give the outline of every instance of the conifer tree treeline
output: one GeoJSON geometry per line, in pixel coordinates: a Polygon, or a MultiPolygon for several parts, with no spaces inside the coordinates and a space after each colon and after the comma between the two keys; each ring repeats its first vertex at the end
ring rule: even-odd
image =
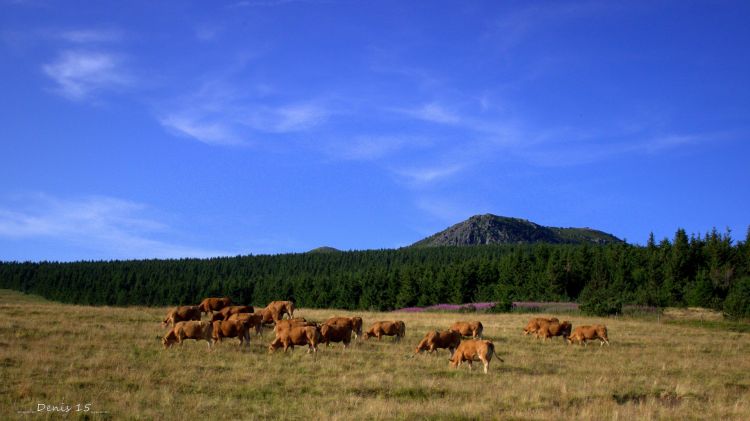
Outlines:
{"type": "Polygon", "coordinates": [[[0,262],[0,287],[32,293],[63,302],[98,305],[161,305],[198,303],[203,297],[229,295],[235,302],[259,305],[278,299],[294,299],[300,307],[385,310],[416,305],[514,300],[553,301],[578,301],[616,309],[624,303],[658,306],[701,306],[724,310],[738,317],[750,317],[750,228],[746,240],[734,243],[729,232],[722,234],[714,230],[704,236],[689,236],[679,229],[672,240],[665,239],[657,244],[651,235],[646,246],[619,244],[602,246],[533,244],[522,245],[416,248],[325,253],[312,253],[197,259],[57,263],[0,262]]]}

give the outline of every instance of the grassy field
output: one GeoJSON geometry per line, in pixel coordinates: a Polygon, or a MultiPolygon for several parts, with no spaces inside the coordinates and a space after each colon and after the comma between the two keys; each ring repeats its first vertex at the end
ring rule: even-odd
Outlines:
{"type": "MultiPolygon", "coordinates": [[[[361,313],[366,325],[377,320],[401,319],[407,323],[406,338],[399,344],[389,339],[359,343],[345,351],[339,345],[321,349],[315,359],[299,346],[294,353],[267,353],[272,333],[268,330],[261,339],[253,337],[250,351],[239,351],[236,339],[225,341],[209,354],[206,344],[190,341],[181,348],[164,350],[159,341],[165,330],[159,325],[167,308],[119,308],[64,305],[0,289],[0,419],[90,418],[95,419],[302,419],[640,419],[750,419],[750,334],[717,328],[632,319],[597,319],[564,314],[575,325],[603,322],[608,325],[611,346],[568,346],[558,339],[544,343],[520,334],[529,314],[477,315],[442,313],[361,313]],[[485,337],[492,339],[505,363],[492,360],[489,375],[482,374],[479,364],[472,373],[465,364],[459,370],[449,368],[447,350],[435,355],[413,356],[414,347],[428,329],[446,327],[455,320],[479,318],[485,326],[485,337]],[[70,412],[37,412],[41,404],[70,407],[70,412]]],[[[352,312],[302,309],[299,315],[315,321],[352,312]]]]}

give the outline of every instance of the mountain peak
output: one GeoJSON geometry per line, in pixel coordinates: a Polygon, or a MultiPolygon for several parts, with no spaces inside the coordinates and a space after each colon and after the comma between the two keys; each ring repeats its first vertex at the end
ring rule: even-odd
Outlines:
{"type": "Polygon", "coordinates": [[[322,246],[317,248],[316,248],[309,251],[308,253],[337,253],[341,251],[337,249],[329,246],[322,246]]]}
{"type": "Polygon", "coordinates": [[[610,234],[588,228],[562,228],[542,226],[524,219],[501,216],[490,214],[484,214],[473,216],[438,233],[412,244],[417,247],[441,246],[461,246],[491,244],[513,244],[536,243],[569,244],[581,244],[585,243],[596,244],[623,243],[620,239],[610,234]]]}

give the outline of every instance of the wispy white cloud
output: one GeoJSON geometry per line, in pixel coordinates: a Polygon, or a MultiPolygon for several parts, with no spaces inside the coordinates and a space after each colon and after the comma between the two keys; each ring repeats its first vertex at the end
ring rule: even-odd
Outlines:
{"type": "Polygon", "coordinates": [[[259,131],[274,133],[284,133],[308,130],[324,122],[328,117],[330,113],[328,109],[321,105],[313,103],[297,103],[283,105],[276,107],[248,105],[243,108],[240,112],[244,117],[239,119],[238,123],[245,125],[259,131]]]}
{"type": "Polygon", "coordinates": [[[540,4],[531,4],[525,7],[516,9],[499,17],[485,35],[493,39],[495,47],[502,51],[506,51],[517,46],[538,31],[554,27],[557,24],[577,19],[584,19],[596,15],[624,9],[623,7],[611,2],[585,1],[577,2],[555,2],[540,4]]]}
{"type": "Polygon", "coordinates": [[[399,112],[411,117],[430,122],[444,124],[458,124],[462,122],[461,116],[449,110],[441,104],[433,102],[411,109],[396,109],[395,111],[399,112]]]}
{"type": "Polygon", "coordinates": [[[219,121],[201,121],[186,115],[172,114],[159,119],[162,126],[175,133],[180,135],[189,137],[210,145],[235,145],[243,143],[241,139],[233,133],[231,129],[219,121]]]}
{"type": "Polygon", "coordinates": [[[43,66],[43,72],[57,84],[56,91],[67,98],[73,100],[82,100],[88,98],[95,93],[106,90],[117,90],[132,84],[132,80],[123,70],[121,57],[108,52],[79,50],[67,50],[60,53],[56,60],[43,66]]]}
{"type": "Polygon", "coordinates": [[[194,32],[197,39],[204,42],[209,41],[215,40],[222,31],[222,28],[218,25],[212,25],[204,24],[196,27],[194,32]]]}
{"type": "Polygon", "coordinates": [[[579,134],[575,129],[556,130],[557,135],[546,134],[539,137],[537,141],[521,147],[513,149],[513,153],[532,165],[553,167],[583,165],[608,160],[627,155],[650,155],[671,153],[686,148],[691,148],[703,143],[728,139],[733,137],[726,133],[667,134],[661,135],[656,135],[647,130],[635,132],[623,132],[600,130],[587,130],[581,129],[579,134]]]}
{"type": "Polygon", "coordinates": [[[394,173],[404,178],[411,183],[422,184],[430,183],[445,179],[454,175],[461,171],[465,166],[461,164],[450,164],[441,166],[418,167],[394,169],[394,173]]]}
{"type": "Polygon", "coordinates": [[[726,134],[722,133],[715,133],[711,134],[672,134],[664,136],[658,136],[644,141],[637,145],[637,148],[649,153],[658,153],[667,150],[689,146],[713,140],[720,140],[726,137],[726,134]]]}
{"type": "Polygon", "coordinates": [[[669,153],[680,148],[691,147],[708,141],[724,139],[732,136],[725,133],[659,133],[660,128],[645,124],[605,124],[585,127],[567,126],[533,127],[523,120],[511,119],[500,109],[491,112],[479,102],[459,99],[456,104],[475,104],[474,108],[454,106],[450,107],[438,102],[431,102],[419,107],[390,109],[408,118],[415,118],[433,123],[437,126],[450,125],[452,130],[457,130],[458,137],[449,142],[436,142],[435,146],[444,150],[442,154],[433,154],[436,164],[426,164],[422,167],[394,170],[395,173],[415,183],[425,184],[458,175],[466,165],[508,159],[534,166],[553,167],[583,165],[628,155],[669,153]],[[459,165],[440,165],[452,156],[451,162],[461,162],[459,165]],[[445,151],[448,143],[453,146],[445,151]]]}
{"type": "MultiPolygon", "coordinates": [[[[442,222],[454,222],[462,220],[476,214],[487,212],[486,207],[477,203],[469,203],[465,200],[460,202],[456,200],[426,196],[418,196],[415,201],[415,206],[430,216],[442,222]]],[[[436,227],[431,226],[425,231],[434,234],[436,227]]]]}
{"type": "Polygon", "coordinates": [[[358,161],[370,161],[380,159],[408,147],[413,146],[425,145],[427,143],[423,139],[403,137],[401,136],[357,136],[353,138],[348,138],[338,141],[330,141],[325,144],[325,152],[330,156],[338,159],[358,161]]]}
{"type": "Polygon", "coordinates": [[[167,258],[216,256],[230,254],[221,251],[183,245],[159,239],[157,237],[168,235],[170,228],[164,223],[147,215],[152,210],[145,204],[110,197],[96,196],[70,200],[64,200],[46,195],[35,195],[23,198],[23,204],[5,205],[0,206],[0,238],[15,239],[43,238],[59,242],[64,245],[73,246],[86,256],[94,253],[112,258],[167,258]]]}
{"type": "Polygon", "coordinates": [[[72,29],[60,31],[56,34],[59,38],[70,43],[79,44],[87,44],[108,43],[120,41],[124,38],[124,33],[116,29],[72,29]]]}
{"type": "Polygon", "coordinates": [[[275,105],[267,105],[275,101],[273,88],[266,85],[255,85],[255,90],[246,90],[223,79],[206,81],[198,90],[159,106],[161,110],[157,115],[160,122],[166,129],[195,139],[208,144],[221,145],[231,145],[246,144],[260,136],[277,135],[308,131],[325,123],[332,112],[325,102],[320,100],[292,101],[275,105]]]}

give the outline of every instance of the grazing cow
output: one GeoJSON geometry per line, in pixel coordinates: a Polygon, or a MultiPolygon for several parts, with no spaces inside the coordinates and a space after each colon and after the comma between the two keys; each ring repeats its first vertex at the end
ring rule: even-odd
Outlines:
{"type": "Polygon", "coordinates": [[[473,339],[482,338],[483,324],[479,321],[471,321],[467,322],[456,322],[448,329],[459,333],[463,336],[471,336],[473,339]]]}
{"type": "Polygon", "coordinates": [[[545,322],[548,323],[555,322],[559,322],[559,319],[555,318],[550,318],[550,319],[538,317],[539,318],[534,318],[530,319],[526,327],[523,330],[525,336],[532,333],[536,333],[540,326],[540,324],[545,322]]]}
{"type": "Polygon", "coordinates": [[[279,319],[275,312],[271,309],[267,308],[264,308],[255,313],[260,315],[262,320],[262,323],[266,325],[272,325],[276,323],[276,320],[280,320],[279,319]]]}
{"type": "Polygon", "coordinates": [[[246,322],[248,326],[248,329],[253,328],[255,331],[256,335],[261,335],[263,326],[262,319],[262,315],[257,313],[236,313],[229,316],[228,320],[240,320],[246,322]]]}
{"type": "Polygon", "coordinates": [[[380,321],[374,323],[364,334],[364,339],[366,340],[373,336],[377,337],[379,341],[383,335],[390,336],[395,336],[394,340],[398,342],[401,338],[405,336],[405,323],[402,321],[380,321]]]}
{"type": "Polygon", "coordinates": [[[239,320],[232,320],[230,321],[213,321],[213,327],[212,338],[214,343],[221,342],[223,338],[227,337],[231,338],[235,337],[239,339],[240,349],[244,343],[248,347],[250,341],[248,325],[245,321],[239,320]]]}
{"type": "Polygon", "coordinates": [[[291,324],[278,324],[275,330],[276,335],[274,341],[268,346],[269,353],[273,353],[277,349],[283,346],[285,353],[290,346],[293,352],[295,345],[308,345],[307,354],[312,350],[317,354],[317,346],[321,339],[321,333],[319,328],[313,325],[291,324]]]}
{"type": "Polygon", "coordinates": [[[294,316],[295,306],[293,301],[281,301],[284,305],[284,309],[287,314],[288,314],[290,318],[294,318],[294,316]]]}
{"type": "Polygon", "coordinates": [[[493,342],[486,340],[476,340],[472,339],[462,341],[450,359],[450,365],[456,368],[464,361],[468,361],[470,370],[473,370],[472,361],[481,361],[484,365],[484,373],[487,374],[489,365],[493,355],[497,356],[500,362],[505,362],[496,354],[493,342]]]}
{"type": "Polygon", "coordinates": [[[440,331],[434,330],[428,332],[422,340],[416,347],[415,354],[417,354],[426,349],[430,354],[439,348],[448,349],[452,358],[456,349],[459,345],[462,337],[460,333],[452,330],[448,330],[440,331]]]}
{"type": "Polygon", "coordinates": [[[288,314],[289,318],[293,318],[294,309],[294,303],[290,301],[273,301],[267,305],[265,309],[270,311],[272,317],[275,322],[279,320],[283,319],[284,314],[288,314]]]}
{"type": "Polygon", "coordinates": [[[166,317],[162,323],[164,327],[165,326],[170,325],[174,328],[175,323],[182,321],[201,321],[201,312],[198,306],[179,306],[172,309],[168,312],[166,317]]]}
{"type": "Polygon", "coordinates": [[[362,333],[363,322],[362,318],[357,316],[351,318],[352,322],[352,329],[354,333],[354,338],[357,339],[361,337],[363,332],[362,333]]]}
{"type": "Polygon", "coordinates": [[[274,327],[274,333],[282,329],[287,329],[294,326],[317,326],[317,324],[313,322],[309,322],[303,318],[295,318],[289,319],[279,320],[274,327]]]}
{"type": "Polygon", "coordinates": [[[232,300],[228,297],[223,297],[221,298],[206,298],[200,303],[199,307],[201,312],[206,314],[212,315],[213,311],[218,311],[225,307],[232,305],[232,300]]]}
{"type": "Polygon", "coordinates": [[[255,309],[251,306],[228,306],[223,308],[219,311],[217,313],[213,314],[212,321],[223,320],[228,320],[231,315],[243,313],[253,313],[255,309]]]}
{"type": "Polygon", "coordinates": [[[578,326],[567,338],[567,340],[570,344],[574,341],[586,345],[588,340],[598,339],[601,347],[605,343],[609,346],[607,331],[606,325],[597,324],[592,326],[585,325],[583,326],[578,326]]]}
{"type": "Polygon", "coordinates": [[[321,343],[325,343],[327,348],[330,342],[343,342],[344,348],[348,347],[351,341],[352,333],[352,328],[350,324],[340,325],[323,324],[320,328],[321,338],[321,343]]]}
{"type": "Polygon", "coordinates": [[[355,339],[359,338],[362,334],[362,319],[356,316],[351,318],[345,317],[332,317],[327,320],[323,323],[324,325],[341,326],[351,326],[352,331],[354,334],[355,339]]]}
{"type": "Polygon", "coordinates": [[[560,336],[564,339],[568,337],[571,333],[572,327],[571,323],[567,321],[559,322],[554,321],[550,322],[541,322],[539,328],[536,332],[537,338],[541,338],[545,340],[552,337],[560,336]]]}
{"type": "Polygon", "coordinates": [[[209,350],[211,349],[212,344],[211,340],[213,331],[211,322],[206,321],[183,321],[175,323],[172,329],[163,337],[162,341],[164,348],[169,348],[175,343],[182,345],[183,339],[203,340],[207,341],[209,350]]]}

